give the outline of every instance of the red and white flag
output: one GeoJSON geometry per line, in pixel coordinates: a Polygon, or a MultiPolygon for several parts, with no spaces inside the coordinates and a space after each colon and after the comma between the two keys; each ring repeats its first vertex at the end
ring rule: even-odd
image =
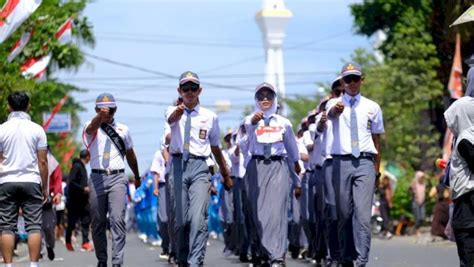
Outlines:
{"type": "Polygon", "coordinates": [[[32,35],[32,33],[30,32],[26,32],[24,33],[23,33],[19,40],[16,43],[12,49],[8,57],[7,56],[7,60],[9,63],[13,61],[22,51],[29,41],[32,35]]]}
{"type": "Polygon", "coordinates": [[[64,45],[65,44],[70,43],[72,40],[72,35],[73,17],[70,17],[70,18],[66,20],[66,22],[61,25],[57,32],[56,31],[55,37],[59,42],[59,43],[64,45]]]}
{"type": "Polygon", "coordinates": [[[4,42],[34,11],[40,6],[42,0],[7,0],[5,4],[0,11],[0,44],[4,42]]]}
{"type": "Polygon", "coordinates": [[[45,75],[46,69],[49,64],[51,60],[52,55],[51,53],[47,55],[39,58],[32,58],[26,61],[26,63],[21,66],[22,75],[26,78],[29,79],[33,78],[35,79],[39,79],[45,75]]]}
{"type": "Polygon", "coordinates": [[[461,50],[461,40],[459,32],[456,36],[456,43],[454,59],[448,84],[448,89],[450,93],[451,98],[455,99],[459,99],[463,96],[462,85],[462,73],[461,50]]]}
{"type": "MultiPolygon", "coordinates": [[[[47,55],[40,58],[32,58],[27,61],[21,68],[22,74],[27,79],[33,78],[37,80],[43,80],[46,76],[45,77],[46,70],[50,62],[52,57],[51,53],[47,55]]],[[[70,17],[64,24],[60,26],[54,37],[62,44],[68,44],[72,39],[72,33],[73,17],[70,17]]]]}

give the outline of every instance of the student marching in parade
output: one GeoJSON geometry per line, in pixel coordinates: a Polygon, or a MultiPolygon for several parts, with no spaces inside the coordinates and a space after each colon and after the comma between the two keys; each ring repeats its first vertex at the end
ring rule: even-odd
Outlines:
{"type": "Polygon", "coordinates": [[[341,97],[332,100],[327,104],[328,119],[332,121],[334,138],[331,153],[333,160],[333,177],[336,199],[336,205],[338,213],[340,246],[344,265],[352,266],[352,260],[359,266],[365,266],[369,259],[371,236],[370,224],[371,208],[374,191],[374,185],[379,177],[380,157],[380,136],[384,131],[382,111],[377,103],[361,95],[360,90],[363,80],[362,69],[356,63],[348,63],[343,66],[341,73],[341,83],[344,88],[345,92],[341,97]]]}
{"type": "Polygon", "coordinates": [[[134,175],[136,188],[140,187],[140,175],[130,132],[127,126],[116,122],[114,118],[117,107],[114,97],[108,93],[103,93],[97,97],[95,105],[96,116],[84,126],[83,140],[90,153],[91,176],[89,181],[90,191],[89,195],[92,224],[92,234],[95,251],[98,262],[98,267],[107,267],[107,242],[106,229],[109,224],[112,235],[112,261],[113,267],[120,267],[123,263],[126,242],[125,203],[124,198],[127,192],[127,184],[128,180],[125,174],[125,157],[134,175]]]}
{"type": "Polygon", "coordinates": [[[280,115],[276,114],[277,104],[276,92],[273,86],[267,83],[262,83],[255,88],[255,112],[246,118],[245,125],[248,136],[249,153],[251,154],[251,159],[247,166],[247,180],[248,186],[246,186],[252,224],[259,239],[260,255],[265,261],[273,266],[284,266],[287,247],[288,228],[287,209],[288,197],[290,188],[288,180],[290,176],[288,168],[287,157],[299,174],[300,170],[298,162],[299,156],[295,137],[289,120],[280,115]]]}
{"type": "Polygon", "coordinates": [[[210,175],[206,160],[212,152],[220,168],[221,173],[224,178],[224,185],[228,191],[232,186],[232,181],[220,148],[220,131],[217,117],[215,113],[199,105],[199,96],[202,91],[198,75],[192,72],[185,72],[180,77],[177,91],[183,99],[183,103],[175,107],[167,116],[167,120],[171,128],[171,138],[169,150],[172,160],[169,182],[171,192],[174,196],[171,209],[175,210],[175,230],[177,250],[177,258],[179,266],[202,266],[204,260],[208,235],[208,228],[207,223],[210,183],[210,175]]]}

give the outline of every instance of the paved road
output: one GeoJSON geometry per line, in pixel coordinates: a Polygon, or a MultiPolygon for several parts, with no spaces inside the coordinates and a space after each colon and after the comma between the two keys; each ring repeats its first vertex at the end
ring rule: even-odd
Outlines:
{"type": "MultiPolygon", "coordinates": [[[[397,267],[401,266],[406,267],[424,267],[433,266],[438,267],[455,266],[459,266],[455,245],[446,241],[432,243],[424,241],[415,243],[415,239],[411,237],[395,237],[390,240],[381,240],[374,238],[373,240],[369,266],[397,267]]],[[[130,234],[127,239],[127,242],[124,266],[131,267],[146,267],[157,266],[170,267],[165,260],[161,260],[157,257],[160,251],[160,247],[152,247],[141,242],[135,234],[130,234]]],[[[96,262],[94,252],[80,252],[82,251],[70,252],[66,251],[62,243],[57,242],[56,253],[56,260],[52,262],[48,260],[43,261],[41,266],[46,267],[96,267],[96,262]]],[[[206,257],[206,266],[210,267],[232,266],[237,267],[249,266],[244,264],[239,263],[237,257],[224,258],[222,255],[223,243],[217,240],[211,240],[208,249],[206,257]]],[[[19,249],[20,256],[15,258],[15,266],[24,267],[29,267],[26,254],[26,246],[21,246],[19,249]]],[[[287,266],[293,267],[310,266],[310,264],[301,260],[297,261],[289,260],[287,266]]]]}

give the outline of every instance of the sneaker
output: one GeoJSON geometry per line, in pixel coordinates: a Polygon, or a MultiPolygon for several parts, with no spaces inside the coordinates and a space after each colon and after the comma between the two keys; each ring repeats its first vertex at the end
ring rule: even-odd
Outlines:
{"type": "Polygon", "coordinates": [[[233,255],[233,251],[227,248],[225,248],[223,252],[223,256],[227,258],[228,257],[232,256],[233,255]]]}
{"type": "Polygon", "coordinates": [[[239,256],[239,261],[243,263],[246,263],[250,262],[249,258],[247,254],[248,253],[241,253],[239,256]]]}
{"type": "Polygon", "coordinates": [[[163,253],[159,254],[159,258],[162,259],[163,259],[167,260],[169,257],[170,256],[169,253],[165,252],[161,252],[163,253]]]}
{"type": "Polygon", "coordinates": [[[72,243],[66,243],[66,249],[69,251],[73,252],[74,251],[74,247],[73,247],[72,243]]]}
{"type": "Polygon", "coordinates": [[[391,239],[393,236],[393,234],[389,232],[388,231],[385,235],[386,240],[387,239],[391,239]]]}
{"type": "Polygon", "coordinates": [[[53,261],[55,258],[55,254],[53,248],[49,247],[45,248],[47,249],[47,256],[49,260],[53,261]]]}
{"type": "Polygon", "coordinates": [[[147,241],[147,235],[142,233],[143,234],[140,234],[139,233],[138,238],[144,242],[145,244],[147,241]]]}
{"type": "Polygon", "coordinates": [[[170,253],[168,259],[168,263],[174,265],[177,263],[175,253],[171,252],[173,253],[170,253]]]}
{"type": "Polygon", "coordinates": [[[91,244],[89,243],[91,242],[85,242],[87,243],[83,243],[81,247],[81,251],[93,251],[93,248],[91,244]]]}

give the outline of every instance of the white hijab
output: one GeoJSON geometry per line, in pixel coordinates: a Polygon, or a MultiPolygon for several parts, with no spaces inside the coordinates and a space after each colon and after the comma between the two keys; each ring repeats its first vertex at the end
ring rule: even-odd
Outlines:
{"type": "Polygon", "coordinates": [[[270,84],[265,82],[258,85],[255,90],[255,97],[254,95],[255,101],[255,112],[263,112],[264,114],[264,118],[270,118],[270,117],[275,115],[277,111],[278,104],[278,100],[276,91],[274,87],[270,84]],[[256,97],[257,93],[264,88],[266,88],[270,90],[274,93],[275,97],[273,101],[272,105],[268,110],[264,111],[262,110],[256,97]]]}

